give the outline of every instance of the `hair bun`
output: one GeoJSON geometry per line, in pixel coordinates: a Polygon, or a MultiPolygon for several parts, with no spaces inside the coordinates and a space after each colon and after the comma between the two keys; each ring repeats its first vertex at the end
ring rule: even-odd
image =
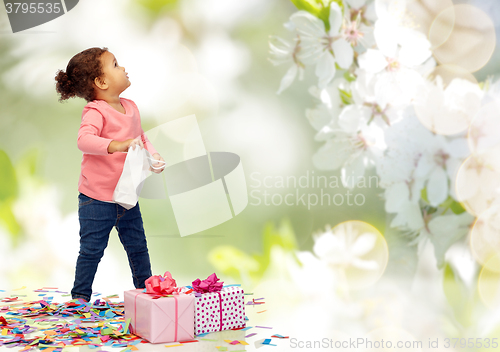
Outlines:
{"type": "Polygon", "coordinates": [[[76,96],[75,87],[73,83],[70,79],[67,73],[62,70],[58,70],[55,77],[56,85],[56,90],[60,95],[60,99],[58,100],[62,101],[73,97],[76,96]]]}

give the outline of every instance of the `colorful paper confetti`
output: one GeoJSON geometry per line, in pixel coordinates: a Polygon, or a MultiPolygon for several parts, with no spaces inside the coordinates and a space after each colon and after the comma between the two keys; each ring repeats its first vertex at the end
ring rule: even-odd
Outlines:
{"type": "MultiPolygon", "coordinates": [[[[44,287],[35,291],[39,300],[30,302],[24,301],[19,298],[29,296],[19,294],[1,298],[0,314],[0,345],[22,352],[40,350],[46,352],[64,352],[70,347],[86,346],[97,352],[105,352],[99,347],[107,347],[118,348],[117,352],[135,351],[139,350],[137,344],[148,342],[129,332],[130,320],[124,321],[124,302],[110,302],[114,298],[119,298],[116,294],[103,297],[101,293],[94,292],[93,296],[102,296],[93,303],[86,302],[81,299],[68,301],[64,303],[53,302],[54,294],[59,293],[60,297],[71,296],[67,292],[61,291],[56,287],[44,287]]],[[[165,348],[182,346],[186,344],[203,341],[216,342],[221,340],[206,338],[199,338],[211,334],[205,333],[196,336],[194,340],[164,344],[165,348]]],[[[229,346],[248,345],[245,340],[223,340],[229,346]]],[[[274,346],[269,337],[255,342],[256,344],[274,346]]],[[[252,305],[264,304],[264,298],[256,298],[248,302],[252,305]]],[[[216,346],[218,351],[229,351],[227,346],[216,346]]],[[[290,337],[274,334],[271,338],[284,339],[290,337]]],[[[242,328],[231,329],[245,331],[254,327],[246,326],[242,328]]],[[[260,326],[254,328],[272,329],[272,327],[260,326]]],[[[245,336],[247,338],[257,335],[257,333],[252,333],[245,336]]],[[[26,290],[25,285],[15,291],[26,290]]],[[[245,321],[250,320],[245,315],[245,321]]],[[[234,352],[245,350],[230,350],[234,352]]],[[[261,313],[267,310],[256,312],[261,313]]]]}
{"type": "Polygon", "coordinates": [[[262,343],[262,344],[272,346],[278,346],[274,344],[271,344],[271,341],[273,340],[269,339],[265,339],[262,343]]]}
{"type": "Polygon", "coordinates": [[[180,343],[173,343],[171,344],[166,345],[164,346],[168,348],[171,347],[184,346],[180,343]]]}
{"type": "Polygon", "coordinates": [[[180,342],[183,344],[190,343],[198,342],[198,340],[190,340],[188,341],[184,341],[180,342]]]}
{"type": "MultiPolygon", "coordinates": [[[[3,306],[0,310],[6,316],[0,316],[0,345],[8,348],[17,347],[22,351],[27,351],[37,348],[42,349],[46,352],[61,352],[64,347],[77,346],[87,346],[92,349],[100,346],[123,347],[130,352],[138,349],[134,345],[143,341],[137,336],[128,333],[129,322],[124,321],[124,307],[123,302],[113,303],[108,300],[97,300],[93,303],[86,303],[82,300],[73,300],[63,303],[52,302],[53,297],[44,297],[40,301],[24,302],[20,305],[3,306]],[[38,333],[36,337],[27,337],[32,333],[38,333]]],[[[15,302],[18,298],[4,298],[2,302],[15,302]]],[[[58,289],[50,287],[44,287],[44,289],[58,289]]]]}

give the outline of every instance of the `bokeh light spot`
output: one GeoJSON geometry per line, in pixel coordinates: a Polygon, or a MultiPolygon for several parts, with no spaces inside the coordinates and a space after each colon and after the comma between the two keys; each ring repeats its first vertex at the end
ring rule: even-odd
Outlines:
{"type": "Polygon", "coordinates": [[[498,150],[493,149],[481,154],[474,154],[467,158],[461,166],[457,174],[456,181],[456,188],[457,200],[462,203],[466,210],[472,214],[478,216],[498,201],[500,197],[498,191],[500,184],[500,155],[498,150]]]}
{"type": "Polygon", "coordinates": [[[408,0],[406,4],[406,10],[413,23],[415,24],[415,29],[420,31],[427,36],[429,33],[430,29],[433,24],[436,17],[446,9],[453,6],[453,2],[450,0],[408,0]]]}
{"type": "Polygon", "coordinates": [[[474,72],[482,68],[490,59],[493,53],[496,42],[496,38],[494,24],[490,17],[483,11],[471,5],[465,4],[459,4],[445,10],[439,14],[430,29],[429,36],[434,48],[434,55],[438,62],[444,64],[453,64],[461,67],[470,72],[474,72]]]}
{"type": "Polygon", "coordinates": [[[481,154],[493,148],[500,148],[500,102],[493,100],[482,107],[475,116],[470,126],[468,136],[469,147],[472,152],[481,154]]]}
{"type": "Polygon", "coordinates": [[[343,285],[350,289],[359,289],[369,287],[379,280],[384,272],[388,262],[388,247],[385,239],[377,229],[368,223],[361,221],[354,220],[340,223],[333,228],[330,233],[325,234],[316,240],[314,251],[317,255],[326,259],[339,273],[340,285],[343,285]]]}
{"type": "Polygon", "coordinates": [[[482,100],[484,93],[480,88],[472,74],[458,66],[450,65],[443,65],[436,67],[429,78],[432,79],[418,88],[414,103],[414,107],[416,115],[424,126],[435,133],[445,135],[452,135],[466,131],[469,127],[471,122],[476,114],[480,110],[482,100]]]}
{"type": "Polygon", "coordinates": [[[478,289],[479,295],[484,304],[490,308],[497,308],[500,304],[500,272],[497,270],[492,270],[492,268],[497,267],[500,261],[498,254],[497,255],[489,259],[487,263],[483,267],[479,275],[478,284],[478,289]]]}
{"type": "Polygon", "coordinates": [[[500,273],[500,235],[500,207],[497,205],[489,208],[478,217],[471,230],[470,245],[472,253],[477,261],[483,265],[488,265],[488,269],[500,273]]]}

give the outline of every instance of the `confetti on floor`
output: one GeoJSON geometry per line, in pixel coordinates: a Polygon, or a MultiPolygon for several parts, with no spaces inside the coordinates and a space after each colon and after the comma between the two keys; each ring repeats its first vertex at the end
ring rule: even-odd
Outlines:
{"type": "MultiPolygon", "coordinates": [[[[22,348],[21,351],[28,351],[37,348],[47,351],[60,352],[65,347],[86,345],[90,348],[95,348],[100,346],[119,347],[124,347],[128,350],[138,350],[134,345],[140,343],[142,339],[127,332],[128,326],[124,319],[124,307],[123,302],[113,303],[108,300],[97,300],[93,303],[86,303],[82,300],[71,300],[64,303],[58,303],[52,302],[53,297],[41,297],[40,301],[24,302],[20,305],[1,306],[0,312],[6,314],[0,317],[0,345],[9,348],[15,347],[22,348]],[[37,333],[35,337],[27,337],[27,334],[37,333]]],[[[9,302],[16,301],[15,299],[4,298],[0,302],[9,302]]],[[[43,289],[57,289],[47,287],[43,289]]]]}
{"type": "Polygon", "coordinates": [[[265,339],[262,343],[262,344],[272,346],[278,346],[274,344],[271,344],[271,341],[273,340],[269,339],[265,339]]]}
{"type": "Polygon", "coordinates": [[[274,338],[287,339],[290,337],[288,336],[284,336],[277,334],[275,334],[270,337],[274,338]]]}
{"type": "MultiPolygon", "coordinates": [[[[97,352],[106,352],[99,348],[119,348],[118,352],[139,351],[139,344],[148,342],[135,335],[129,332],[130,320],[124,321],[124,302],[110,302],[114,298],[120,298],[115,294],[103,297],[101,293],[94,292],[93,297],[102,296],[93,302],[85,302],[80,299],[59,303],[53,302],[56,293],[62,298],[71,295],[64,291],[60,291],[55,287],[44,287],[33,291],[37,295],[16,294],[9,297],[0,297],[0,347],[12,348],[21,352],[30,351],[59,352],[66,351],[71,347],[78,347],[85,346],[97,352]],[[25,301],[20,298],[29,296],[34,297],[37,301],[25,301]]],[[[190,343],[206,341],[210,343],[223,344],[228,345],[214,346],[217,350],[234,352],[246,350],[232,350],[237,345],[248,345],[242,336],[232,335],[233,339],[227,339],[199,338],[205,336],[216,337],[218,332],[199,334],[193,340],[163,344],[165,348],[183,346],[190,343]]],[[[255,342],[261,345],[276,346],[269,337],[255,342]]],[[[266,303],[260,301],[265,298],[252,299],[249,303],[257,305],[266,303]]],[[[231,329],[237,331],[245,331],[254,327],[246,327],[231,329]]],[[[276,334],[271,338],[286,339],[289,337],[276,334]]],[[[256,326],[254,328],[271,329],[273,327],[256,326]]],[[[252,333],[243,337],[248,338],[259,334],[252,333]]],[[[26,290],[24,286],[12,291],[26,290]]],[[[245,315],[245,321],[250,320],[245,315]]]]}
{"type": "Polygon", "coordinates": [[[239,344],[243,345],[247,345],[249,344],[245,342],[247,341],[241,340],[232,340],[234,341],[228,340],[223,340],[226,342],[232,345],[235,345],[239,344]]]}
{"type": "Polygon", "coordinates": [[[171,344],[166,345],[164,346],[168,348],[171,347],[184,346],[180,343],[173,343],[171,344]]]}
{"type": "Polygon", "coordinates": [[[188,341],[184,341],[180,342],[183,344],[190,343],[198,342],[198,340],[190,340],[188,341]]]}

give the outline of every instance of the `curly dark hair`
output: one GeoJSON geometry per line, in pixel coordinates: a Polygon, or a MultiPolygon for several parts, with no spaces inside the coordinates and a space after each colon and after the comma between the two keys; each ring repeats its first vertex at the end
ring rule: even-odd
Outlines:
{"type": "Polygon", "coordinates": [[[83,51],[75,55],[69,62],[65,72],[62,70],[58,70],[55,77],[56,83],[56,90],[60,95],[59,102],[74,97],[80,97],[89,102],[95,99],[94,79],[103,75],[101,62],[100,58],[103,53],[108,51],[107,47],[102,48],[94,47],[83,51]]]}

